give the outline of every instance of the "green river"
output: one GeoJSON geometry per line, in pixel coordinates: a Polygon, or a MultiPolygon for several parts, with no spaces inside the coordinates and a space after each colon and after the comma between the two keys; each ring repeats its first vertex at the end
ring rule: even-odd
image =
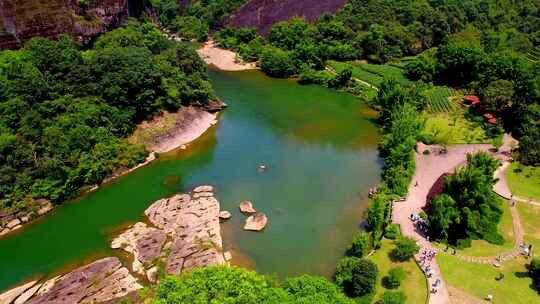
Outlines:
{"type": "Polygon", "coordinates": [[[283,276],[303,273],[331,275],[335,265],[356,232],[360,229],[367,202],[367,190],[378,183],[381,164],[377,151],[378,133],[372,121],[373,113],[350,95],[333,91],[317,86],[300,86],[293,81],[268,78],[258,71],[238,72],[209,72],[217,93],[230,107],[220,115],[219,124],[211,129],[185,150],[162,155],[159,160],[128,175],[124,176],[73,202],[68,203],[16,233],[0,239],[0,291],[32,277],[54,275],[89,262],[97,258],[122,253],[108,248],[110,239],[129,224],[143,219],[143,211],[155,200],[204,184],[214,185],[222,209],[232,211],[233,219],[221,225],[225,248],[232,251],[235,264],[253,268],[261,272],[283,276]],[[241,229],[245,218],[237,209],[241,200],[251,200],[257,210],[267,213],[270,222],[263,232],[246,232],[241,229]],[[258,165],[263,163],[268,166],[267,172],[257,172],[258,165]]]}

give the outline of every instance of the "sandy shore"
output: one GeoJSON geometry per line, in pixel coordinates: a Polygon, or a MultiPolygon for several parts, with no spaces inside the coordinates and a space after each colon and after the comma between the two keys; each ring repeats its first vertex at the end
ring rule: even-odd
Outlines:
{"type": "Polygon", "coordinates": [[[212,65],[216,67],[221,70],[228,71],[237,71],[255,69],[257,68],[255,63],[245,63],[240,60],[234,52],[217,47],[214,41],[210,40],[205,43],[203,47],[197,50],[199,55],[207,64],[212,65]]]}
{"type": "Polygon", "coordinates": [[[155,117],[151,120],[141,123],[129,140],[133,143],[144,144],[150,151],[160,153],[168,152],[183,146],[193,141],[202,135],[204,132],[217,123],[217,114],[213,114],[197,107],[184,107],[176,113],[163,113],[155,117]]]}

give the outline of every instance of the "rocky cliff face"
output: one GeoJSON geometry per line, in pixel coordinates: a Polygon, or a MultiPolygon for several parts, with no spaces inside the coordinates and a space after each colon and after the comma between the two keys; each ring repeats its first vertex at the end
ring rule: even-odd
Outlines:
{"type": "Polygon", "coordinates": [[[224,21],[224,25],[229,25],[237,27],[253,27],[257,28],[259,33],[263,35],[267,34],[273,24],[277,22],[291,19],[292,17],[299,16],[311,21],[316,19],[325,13],[334,13],[340,9],[346,4],[348,0],[327,0],[323,1],[319,0],[251,0],[243,6],[234,14],[224,21]]]}
{"type": "Polygon", "coordinates": [[[84,0],[29,0],[0,0],[0,49],[19,48],[29,39],[36,36],[49,37],[54,38],[63,33],[70,34],[78,40],[86,43],[95,36],[119,25],[122,21],[131,16],[135,17],[139,16],[145,11],[152,15],[145,0],[84,0]]]}

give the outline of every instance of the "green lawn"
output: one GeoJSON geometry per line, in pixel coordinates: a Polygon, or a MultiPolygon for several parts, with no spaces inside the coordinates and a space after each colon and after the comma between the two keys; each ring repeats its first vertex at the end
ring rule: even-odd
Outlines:
{"type": "Polygon", "coordinates": [[[514,195],[524,198],[528,199],[530,198],[536,201],[540,202],[540,167],[526,166],[516,162],[513,162],[507,172],[507,181],[511,190],[514,195]]]}
{"type": "Polygon", "coordinates": [[[540,256],[540,239],[540,207],[524,203],[517,203],[518,212],[525,232],[524,238],[526,243],[533,244],[534,248],[533,252],[537,258],[540,256]]]}
{"type": "MultiPolygon", "coordinates": [[[[505,243],[502,245],[497,245],[491,244],[486,241],[482,240],[473,240],[471,247],[456,251],[463,255],[471,256],[484,257],[494,257],[503,252],[509,251],[513,248],[514,244],[514,239],[512,219],[508,203],[504,200],[503,207],[504,212],[500,224],[499,222],[498,230],[505,239],[505,243]]],[[[437,248],[444,249],[446,246],[442,244],[437,244],[437,248]]]]}
{"type": "Polygon", "coordinates": [[[378,265],[379,273],[379,277],[377,287],[377,292],[374,298],[374,302],[378,301],[382,294],[387,290],[382,285],[382,279],[387,275],[389,270],[394,267],[402,267],[407,274],[401,285],[397,290],[403,291],[407,297],[407,303],[416,303],[421,304],[425,303],[427,296],[427,287],[425,278],[422,272],[412,259],[406,262],[400,263],[396,263],[391,261],[388,255],[389,253],[394,247],[393,240],[383,239],[381,248],[368,258],[378,265]]]}
{"type": "Polygon", "coordinates": [[[482,143],[491,143],[491,140],[487,136],[483,128],[466,119],[461,110],[457,110],[450,113],[425,113],[426,122],[424,131],[433,136],[435,143],[459,144],[482,143]]]}
{"type": "Polygon", "coordinates": [[[403,73],[403,69],[395,66],[385,65],[379,65],[363,63],[345,62],[339,62],[330,60],[326,63],[331,67],[337,72],[339,72],[345,69],[350,67],[352,71],[352,77],[359,79],[368,83],[376,87],[380,86],[385,78],[390,77],[396,79],[399,83],[406,84],[411,82],[405,77],[403,73]]]}
{"type": "Polygon", "coordinates": [[[502,267],[498,268],[491,265],[466,263],[459,259],[450,255],[439,255],[437,259],[444,278],[449,285],[460,289],[478,298],[484,299],[489,293],[494,296],[493,303],[506,303],[519,304],[540,303],[540,297],[536,291],[530,287],[532,280],[527,274],[526,263],[525,259],[521,258],[505,263],[502,267]],[[501,271],[505,276],[501,282],[494,279],[498,276],[501,271]]]}

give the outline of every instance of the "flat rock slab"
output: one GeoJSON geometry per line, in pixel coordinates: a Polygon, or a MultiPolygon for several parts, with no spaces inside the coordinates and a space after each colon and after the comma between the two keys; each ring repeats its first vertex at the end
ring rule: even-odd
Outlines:
{"type": "Polygon", "coordinates": [[[252,202],[250,201],[244,201],[239,204],[239,208],[242,213],[246,213],[248,214],[255,213],[256,211],[253,206],[252,202]]]}
{"type": "Polygon", "coordinates": [[[166,234],[163,230],[147,226],[146,224],[139,222],[112,241],[111,248],[121,248],[133,254],[136,260],[145,265],[150,265],[157,258],[161,255],[161,250],[167,238],[166,234]]]}
{"type": "Polygon", "coordinates": [[[268,221],[267,216],[263,213],[256,213],[256,214],[249,216],[246,220],[246,222],[244,226],[244,230],[255,231],[259,231],[263,230],[266,226],[268,221]]]}
{"type": "Polygon", "coordinates": [[[9,304],[13,302],[13,301],[27,290],[34,286],[37,282],[38,281],[32,281],[25,284],[12,289],[0,294],[0,304],[9,304]]]}
{"type": "Polygon", "coordinates": [[[123,297],[143,287],[137,281],[121,263],[118,258],[109,257],[94,262],[90,264],[77,269],[59,278],[49,290],[32,298],[26,303],[33,304],[43,304],[47,303],[64,304],[87,303],[97,303],[109,301],[123,297]]]}

